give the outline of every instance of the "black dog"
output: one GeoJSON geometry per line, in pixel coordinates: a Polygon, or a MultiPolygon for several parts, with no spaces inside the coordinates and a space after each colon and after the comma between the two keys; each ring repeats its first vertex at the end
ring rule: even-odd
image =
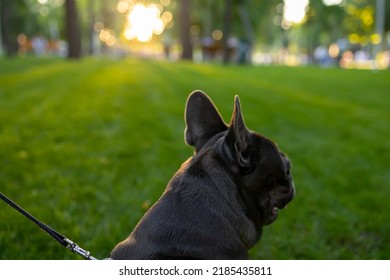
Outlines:
{"type": "Polygon", "coordinates": [[[262,227],[271,223],[277,218],[277,212],[293,199],[295,190],[290,172],[290,163],[288,159],[271,140],[247,129],[241,113],[239,97],[235,97],[234,111],[229,127],[225,124],[213,103],[203,92],[197,91],[191,94],[187,100],[185,116],[187,125],[185,133],[185,142],[195,147],[195,155],[184,163],[171,180],[162,196],[148,211],[128,238],[117,245],[109,256],[114,259],[248,259],[248,251],[261,237],[262,227]]]}

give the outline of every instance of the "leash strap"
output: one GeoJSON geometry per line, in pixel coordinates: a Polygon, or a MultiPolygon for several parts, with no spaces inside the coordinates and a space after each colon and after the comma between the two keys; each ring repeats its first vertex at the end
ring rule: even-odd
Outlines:
{"type": "Polygon", "coordinates": [[[45,232],[48,234],[64,247],[88,260],[97,260],[92,256],[91,256],[90,252],[85,250],[80,247],[75,243],[37,219],[17,204],[2,193],[0,191],[0,198],[10,206],[41,228],[45,232]]]}

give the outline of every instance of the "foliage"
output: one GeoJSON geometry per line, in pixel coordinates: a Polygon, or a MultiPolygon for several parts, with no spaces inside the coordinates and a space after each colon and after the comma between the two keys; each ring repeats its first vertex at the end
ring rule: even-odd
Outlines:
{"type": "Polygon", "coordinates": [[[306,39],[309,43],[308,45],[313,48],[321,44],[327,45],[332,43],[341,38],[347,36],[348,31],[343,24],[344,18],[344,8],[339,6],[330,6],[328,7],[324,5],[319,1],[312,1],[308,15],[308,19],[307,24],[303,27],[308,34],[307,35],[306,39]]]}
{"type": "MultiPolygon", "coordinates": [[[[282,210],[277,221],[264,229],[264,236],[257,246],[250,251],[254,259],[390,259],[390,230],[388,204],[390,177],[388,165],[390,159],[388,135],[390,118],[389,72],[347,71],[336,69],[269,67],[263,68],[233,66],[229,67],[183,63],[175,64],[142,60],[92,60],[73,61],[24,59],[20,60],[2,60],[0,70],[0,190],[15,200],[34,215],[89,250],[98,258],[104,258],[115,244],[126,237],[150,205],[158,199],[168,181],[184,160],[192,155],[192,149],[183,144],[183,111],[188,92],[200,88],[211,96],[227,122],[231,115],[234,94],[239,94],[248,127],[274,139],[292,160],[297,196],[287,209],[282,210]]],[[[77,258],[61,247],[5,204],[0,203],[0,259],[72,259],[77,258]]]]}
{"type": "MultiPolygon", "coordinates": [[[[311,51],[319,44],[330,44],[351,34],[357,34],[363,44],[367,44],[369,36],[374,32],[375,0],[345,0],[343,6],[325,6],[321,0],[310,1],[310,7],[304,22],[294,27],[289,36],[302,47],[311,51]]],[[[258,1],[248,0],[233,0],[232,5],[232,34],[238,38],[245,38],[249,41],[254,41],[262,46],[269,47],[275,46],[279,48],[285,44],[287,32],[281,27],[283,7],[283,0],[258,1]],[[246,15],[240,14],[243,10],[247,11],[246,15]]],[[[8,21],[2,23],[3,28],[7,28],[12,35],[10,39],[15,44],[17,35],[24,32],[29,38],[40,32],[48,38],[57,39],[52,37],[58,33],[61,39],[65,39],[64,8],[64,0],[53,0],[41,1],[43,5],[35,0],[14,1],[6,0],[0,0],[0,7],[6,7],[12,10],[8,21]]],[[[76,1],[81,19],[81,30],[84,48],[84,53],[91,52],[93,38],[91,34],[96,23],[102,24],[102,26],[111,30],[119,41],[126,16],[118,12],[117,7],[119,0],[106,0],[102,1],[86,0],[76,1]]],[[[210,36],[215,29],[224,30],[223,17],[226,1],[200,0],[192,1],[188,8],[188,19],[193,27],[192,32],[194,37],[210,36]]],[[[180,5],[186,1],[171,0],[166,8],[174,14],[174,26],[167,32],[179,39],[181,26],[179,18],[182,13],[180,5]]],[[[388,2],[385,7],[386,19],[390,14],[390,6],[388,2]]],[[[385,32],[390,30],[390,22],[385,21],[385,32]]],[[[156,1],[129,1],[139,3],[159,3],[156,1]]],[[[5,45],[6,40],[2,39],[5,45]]]]}

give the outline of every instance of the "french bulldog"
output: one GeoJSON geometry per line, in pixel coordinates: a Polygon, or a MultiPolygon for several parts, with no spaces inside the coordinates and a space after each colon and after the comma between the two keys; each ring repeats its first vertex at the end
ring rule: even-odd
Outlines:
{"type": "Polygon", "coordinates": [[[217,109],[209,97],[201,91],[193,91],[187,99],[185,114],[186,127],[185,132],[185,142],[195,148],[194,155],[185,161],[170,181],[161,197],[145,214],[128,238],[116,245],[109,257],[113,259],[249,259],[248,250],[255,245],[262,235],[262,227],[273,223],[278,215],[278,210],[283,208],[294,198],[295,190],[290,171],[290,162],[286,155],[279,150],[276,144],[264,136],[249,130],[246,126],[241,111],[239,96],[235,96],[233,113],[229,126],[225,123],[217,109]]]}

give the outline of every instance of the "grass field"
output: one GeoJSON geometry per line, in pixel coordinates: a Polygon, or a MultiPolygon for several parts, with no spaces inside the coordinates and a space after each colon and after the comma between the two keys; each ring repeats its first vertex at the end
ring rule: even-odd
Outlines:
{"type": "MultiPolygon", "coordinates": [[[[168,181],[184,160],[192,155],[192,149],[183,143],[183,111],[187,96],[193,89],[201,89],[209,94],[219,108],[226,121],[230,120],[235,93],[240,95],[243,111],[248,127],[261,133],[276,141],[281,149],[288,154],[293,164],[292,171],[297,191],[296,199],[286,209],[281,211],[277,221],[264,229],[263,239],[250,252],[253,259],[390,259],[390,72],[348,71],[338,69],[222,66],[159,62],[133,59],[119,60],[102,60],[86,59],[79,62],[48,59],[2,59],[0,63],[0,191],[12,198],[37,217],[93,253],[98,258],[105,258],[115,244],[127,236],[151,204],[158,199],[168,181]]],[[[0,259],[78,259],[5,204],[0,202],[0,259]]]]}

